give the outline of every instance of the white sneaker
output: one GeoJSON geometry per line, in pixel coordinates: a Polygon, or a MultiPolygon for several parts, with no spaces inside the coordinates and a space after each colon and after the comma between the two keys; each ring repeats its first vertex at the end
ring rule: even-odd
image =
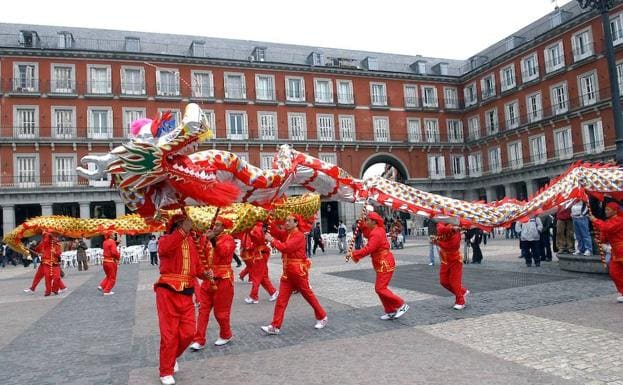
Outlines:
{"type": "Polygon", "coordinates": [[[276,335],[280,333],[280,330],[272,325],[268,325],[266,326],[261,326],[261,329],[266,333],[270,335],[276,335]]]}
{"type": "Polygon", "coordinates": [[[470,296],[471,292],[468,290],[467,289],[465,293],[464,294],[464,298],[463,296],[465,303],[466,305],[467,303],[467,298],[469,294],[470,296]]]}
{"type": "Polygon", "coordinates": [[[103,289],[100,285],[99,287],[98,285],[97,290],[102,291],[103,291],[103,289]]]}
{"type": "Polygon", "coordinates": [[[276,290],[273,295],[270,296],[269,301],[272,302],[276,300],[278,298],[279,292],[280,291],[276,290]]]}
{"type": "Polygon", "coordinates": [[[430,266],[433,266],[435,264],[431,262],[432,263],[427,264],[430,266]]]}
{"type": "Polygon", "coordinates": [[[168,376],[160,377],[161,384],[164,385],[173,385],[175,384],[175,380],[173,376],[169,375],[168,376]]]}
{"type": "Polygon", "coordinates": [[[102,295],[106,296],[110,296],[115,294],[115,293],[111,291],[112,292],[105,293],[102,295]]]}
{"type": "Polygon", "coordinates": [[[179,372],[180,368],[179,367],[178,361],[176,359],[174,366],[174,373],[175,373],[179,372]]]}
{"type": "Polygon", "coordinates": [[[61,289],[60,288],[59,293],[63,293],[69,290],[66,288],[63,289],[61,289]]]}
{"type": "Polygon", "coordinates": [[[573,252],[573,255],[577,255],[576,256],[581,254],[581,252],[580,251],[577,251],[573,252]]]}
{"type": "Polygon", "coordinates": [[[394,312],[390,313],[387,313],[381,316],[380,319],[383,320],[391,320],[395,317],[396,313],[394,312]]]}
{"type": "Polygon", "coordinates": [[[231,337],[228,339],[224,339],[219,337],[214,343],[214,345],[218,346],[222,346],[228,343],[232,340],[233,337],[231,337]]]}
{"type": "Polygon", "coordinates": [[[617,297],[617,302],[622,303],[623,303],[623,295],[621,295],[617,297]]]}
{"type": "Polygon", "coordinates": [[[251,298],[248,297],[244,299],[244,302],[248,304],[256,304],[260,302],[257,300],[255,300],[251,298]]]}
{"type": "Polygon", "coordinates": [[[30,294],[34,294],[34,291],[29,288],[22,290],[26,293],[30,294]]]}
{"type": "Polygon", "coordinates": [[[404,303],[396,312],[394,316],[395,319],[399,318],[406,313],[409,309],[410,308],[408,304],[404,303]]]}
{"type": "Polygon", "coordinates": [[[326,316],[322,319],[317,321],[314,327],[317,329],[321,329],[325,327],[327,325],[328,321],[328,317],[326,316]]]}
{"type": "Polygon", "coordinates": [[[591,251],[587,250],[584,252],[584,256],[590,256],[592,255],[591,251]]]}
{"type": "Polygon", "coordinates": [[[465,307],[465,305],[455,304],[453,307],[453,309],[458,310],[463,310],[465,307]]]}
{"type": "Polygon", "coordinates": [[[197,342],[195,342],[190,345],[190,349],[194,351],[197,351],[205,348],[205,345],[202,345],[197,342]]]}

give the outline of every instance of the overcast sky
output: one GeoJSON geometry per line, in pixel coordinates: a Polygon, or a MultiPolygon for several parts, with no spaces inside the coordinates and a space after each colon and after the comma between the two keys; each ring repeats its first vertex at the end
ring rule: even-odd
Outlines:
{"type": "MultiPolygon", "coordinates": [[[[556,4],[550,0],[362,0],[355,1],[347,0],[284,1],[270,0],[171,0],[167,1],[113,0],[100,1],[48,0],[31,0],[26,2],[5,0],[0,7],[0,22],[37,24],[182,34],[349,49],[416,55],[452,59],[465,59],[552,11],[556,4]]],[[[557,5],[563,5],[571,0],[560,0],[557,5]]]]}

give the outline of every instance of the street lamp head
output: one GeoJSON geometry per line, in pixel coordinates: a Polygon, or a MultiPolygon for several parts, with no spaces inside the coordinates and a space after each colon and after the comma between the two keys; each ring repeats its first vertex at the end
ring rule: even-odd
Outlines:
{"type": "Polygon", "coordinates": [[[601,11],[601,12],[605,12],[612,8],[613,4],[613,0],[577,0],[578,3],[580,7],[584,9],[589,8],[601,11]]]}

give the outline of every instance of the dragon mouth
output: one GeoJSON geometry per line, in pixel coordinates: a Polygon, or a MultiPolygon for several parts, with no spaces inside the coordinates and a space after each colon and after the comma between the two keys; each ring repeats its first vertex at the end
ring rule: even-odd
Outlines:
{"type": "Polygon", "coordinates": [[[200,168],[193,164],[188,156],[178,154],[174,156],[170,156],[168,160],[170,164],[170,178],[177,181],[190,182],[209,182],[217,180],[214,170],[202,168],[200,168]]]}

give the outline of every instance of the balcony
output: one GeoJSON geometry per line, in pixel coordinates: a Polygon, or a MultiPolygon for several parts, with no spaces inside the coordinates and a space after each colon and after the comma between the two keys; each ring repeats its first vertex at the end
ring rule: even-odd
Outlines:
{"type": "Polygon", "coordinates": [[[47,89],[50,96],[59,97],[77,97],[77,90],[76,81],[72,79],[64,79],[62,80],[58,79],[47,82],[47,89]]]}
{"type": "Polygon", "coordinates": [[[338,92],[337,95],[337,103],[339,107],[347,107],[351,108],[355,106],[354,97],[354,96],[352,92],[338,92]]]}
{"type": "Polygon", "coordinates": [[[147,97],[146,93],[145,82],[143,81],[132,82],[130,81],[122,81],[121,84],[120,96],[126,98],[137,98],[142,99],[147,97]]]}
{"type": "Polygon", "coordinates": [[[8,88],[10,88],[10,93],[14,96],[40,96],[40,80],[37,78],[21,78],[13,78],[9,79],[10,85],[8,88]]]}
{"type": "MultiPolygon", "coordinates": [[[[39,175],[38,172],[23,172],[15,175],[3,175],[0,178],[0,189],[4,190],[7,189],[36,190],[31,192],[40,192],[40,188],[52,189],[57,188],[61,189],[72,188],[85,188],[93,185],[90,180],[83,178],[79,178],[76,174],[68,173],[61,173],[50,175],[39,175]]],[[[105,184],[100,184],[100,187],[110,188],[110,181],[105,181],[105,184]]]]}
{"type": "Polygon", "coordinates": [[[245,104],[248,103],[246,92],[246,87],[225,87],[225,98],[226,102],[233,103],[241,103],[245,104]]]}

